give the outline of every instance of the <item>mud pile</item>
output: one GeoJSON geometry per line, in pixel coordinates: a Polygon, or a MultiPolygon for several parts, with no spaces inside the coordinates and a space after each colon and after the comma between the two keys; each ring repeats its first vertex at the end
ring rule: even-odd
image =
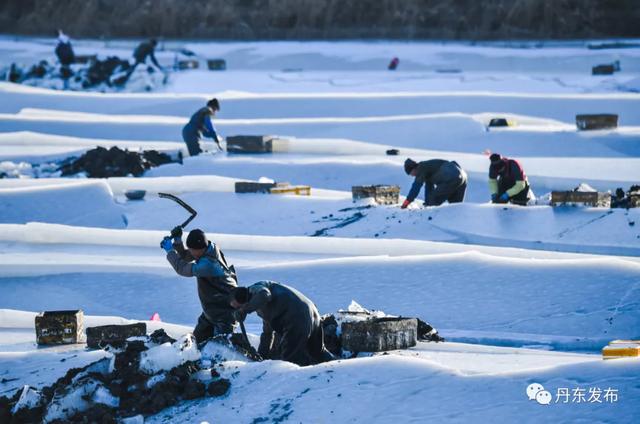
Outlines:
{"type": "Polygon", "coordinates": [[[221,378],[210,360],[203,360],[192,335],[188,334],[176,341],[168,336],[162,329],[149,336],[130,339],[120,348],[108,347],[112,354],[83,368],[72,369],[51,386],[40,389],[25,386],[10,397],[0,397],[0,423],[44,422],[51,423],[80,422],[114,423],[129,417],[153,415],[182,401],[226,394],[230,387],[229,380],[221,378]]]}
{"type": "Polygon", "coordinates": [[[59,169],[63,176],[74,175],[83,172],[90,178],[122,177],[132,175],[139,178],[147,169],[169,163],[176,162],[172,157],[167,154],[152,150],[136,152],[121,149],[116,146],[109,148],[99,147],[88,151],[80,157],[62,165],[59,169]]]}

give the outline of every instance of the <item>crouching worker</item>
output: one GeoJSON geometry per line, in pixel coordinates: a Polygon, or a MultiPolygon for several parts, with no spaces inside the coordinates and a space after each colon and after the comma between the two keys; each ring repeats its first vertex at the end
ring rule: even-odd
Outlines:
{"type": "Polygon", "coordinates": [[[182,233],[181,227],[176,227],[171,234],[177,234],[172,241],[170,237],[165,237],[161,243],[161,247],[167,252],[167,259],[178,275],[186,277],[197,277],[198,295],[203,309],[193,333],[199,344],[213,337],[232,333],[236,322],[233,315],[234,309],[229,305],[228,300],[233,289],[237,287],[237,279],[234,267],[228,265],[222,251],[214,244],[208,241],[203,231],[199,229],[195,229],[190,232],[186,240],[187,250],[183,245],[181,237],[182,233]]]}
{"type": "Polygon", "coordinates": [[[425,206],[438,206],[447,201],[451,203],[463,202],[467,186],[467,173],[454,161],[448,161],[441,159],[435,159],[424,161],[417,163],[409,158],[404,162],[404,167],[406,174],[415,177],[414,182],[406,199],[400,208],[406,209],[412,201],[417,197],[423,185],[425,186],[425,206]]]}
{"type": "Polygon", "coordinates": [[[333,355],[324,347],[324,339],[320,315],[314,304],[305,296],[294,288],[271,281],[260,281],[248,287],[239,287],[233,290],[230,300],[230,305],[236,309],[235,317],[240,321],[244,320],[247,314],[255,311],[263,319],[263,328],[258,352],[264,359],[280,359],[304,366],[325,362],[334,359],[333,355]],[[273,347],[274,341],[274,332],[277,345],[273,347]]]}
{"type": "Polygon", "coordinates": [[[518,161],[494,153],[490,155],[489,182],[492,203],[509,203],[526,206],[530,200],[534,200],[533,192],[531,191],[527,177],[522,167],[518,161]]]}
{"type": "Polygon", "coordinates": [[[213,98],[207,102],[206,106],[201,108],[193,114],[189,121],[183,128],[182,133],[183,139],[188,149],[190,156],[196,156],[202,152],[199,142],[204,136],[213,139],[220,151],[222,151],[217,133],[212,123],[211,118],[221,109],[217,99],[213,98]]]}

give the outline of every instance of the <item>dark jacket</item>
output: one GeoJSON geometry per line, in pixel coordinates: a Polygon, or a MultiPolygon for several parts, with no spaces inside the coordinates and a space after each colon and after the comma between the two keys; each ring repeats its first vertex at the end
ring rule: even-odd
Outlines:
{"type": "Polygon", "coordinates": [[[423,185],[425,185],[428,193],[430,193],[434,190],[434,186],[440,185],[448,182],[454,177],[459,176],[461,171],[457,163],[441,159],[431,159],[433,160],[421,161],[416,167],[416,174],[414,182],[406,199],[407,201],[412,202],[418,195],[423,185]],[[453,163],[455,166],[443,168],[443,165],[453,163]],[[448,172],[440,172],[444,171],[448,172]]]}
{"type": "Polygon", "coordinates": [[[144,63],[147,57],[150,57],[152,62],[156,67],[161,68],[155,57],[155,47],[149,40],[144,42],[140,43],[134,51],[133,55],[136,63],[144,63]]]}
{"type": "Polygon", "coordinates": [[[194,137],[200,140],[203,135],[214,139],[217,143],[217,135],[210,118],[212,113],[210,108],[205,106],[206,107],[201,108],[192,115],[189,121],[183,129],[183,134],[187,137],[194,137]]]}
{"type": "Polygon", "coordinates": [[[307,326],[307,323],[311,322],[315,315],[319,316],[317,309],[311,300],[297,290],[291,287],[271,281],[261,281],[248,287],[250,295],[249,301],[243,308],[246,313],[256,312],[265,321],[269,322],[272,329],[279,333],[283,333],[288,329],[300,325],[307,326]]]}
{"type": "Polygon", "coordinates": [[[237,279],[234,267],[228,265],[222,251],[215,245],[210,243],[204,255],[195,262],[192,256],[184,247],[182,243],[174,243],[174,249],[167,253],[167,259],[177,273],[182,276],[189,277],[197,276],[198,292],[203,312],[208,320],[212,323],[220,322],[234,325],[233,309],[229,304],[229,295],[233,288],[237,287],[237,279]]]}
{"type": "Polygon", "coordinates": [[[59,61],[62,66],[69,66],[75,62],[75,55],[70,41],[62,42],[64,41],[59,41],[55,49],[55,53],[59,61]]]}
{"type": "Polygon", "coordinates": [[[271,281],[262,281],[249,286],[249,302],[242,308],[246,313],[255,312],[263,319],[263,330],[260,342],[259,353],[264,356],[268,355],[274,338],[274,332],[280,336],[280,349],[281,359],[304,365],[321,362],[325,351],[322,339],[321,320],[319,312],[311,300],[294,288],[271,281]]]}
{"type": "Polygon", "coordinates": [[[506,192],[510,198],[516,198],[522,200],[528,199],[530,190],[528,180],[523,168],[517,160],[513,159],[504,159],[501,163],[491,164],[489,170],[489,182],[491,191],[499,196],[506,192]]]}

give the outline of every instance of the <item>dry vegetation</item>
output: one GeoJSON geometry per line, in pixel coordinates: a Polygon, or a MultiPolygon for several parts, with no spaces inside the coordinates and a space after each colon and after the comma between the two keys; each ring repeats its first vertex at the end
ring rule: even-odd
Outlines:
{"type": "Polygon", "coordinates": [[[0,27],[3,33],[49,35],[59,26],[76,37],[141,37],[153,35],[182,38],[248,39],[334,39],[357,38],[438,39],[555,39],[609,37],[640,37],[640,8],[637,0],[365,0],[72,0],[3,0],[0,4],[0,27]]]}

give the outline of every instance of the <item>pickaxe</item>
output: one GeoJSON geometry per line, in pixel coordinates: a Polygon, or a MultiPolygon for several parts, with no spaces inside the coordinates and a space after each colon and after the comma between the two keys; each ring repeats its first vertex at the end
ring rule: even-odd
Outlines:
{"type": "Polygon", "coordinates": [[[159,197],[164,198],[170,199],[174,201],[180,205],[189,212],[192,214],[188,219],[178,226],[172,229],[171,233],[170,238],[174,238],[179,236],[181,231],[196,217],[197,213],[194,209],[182,200],[176,196],[171,194],[165,193],[158,193],[159,197]]]}

